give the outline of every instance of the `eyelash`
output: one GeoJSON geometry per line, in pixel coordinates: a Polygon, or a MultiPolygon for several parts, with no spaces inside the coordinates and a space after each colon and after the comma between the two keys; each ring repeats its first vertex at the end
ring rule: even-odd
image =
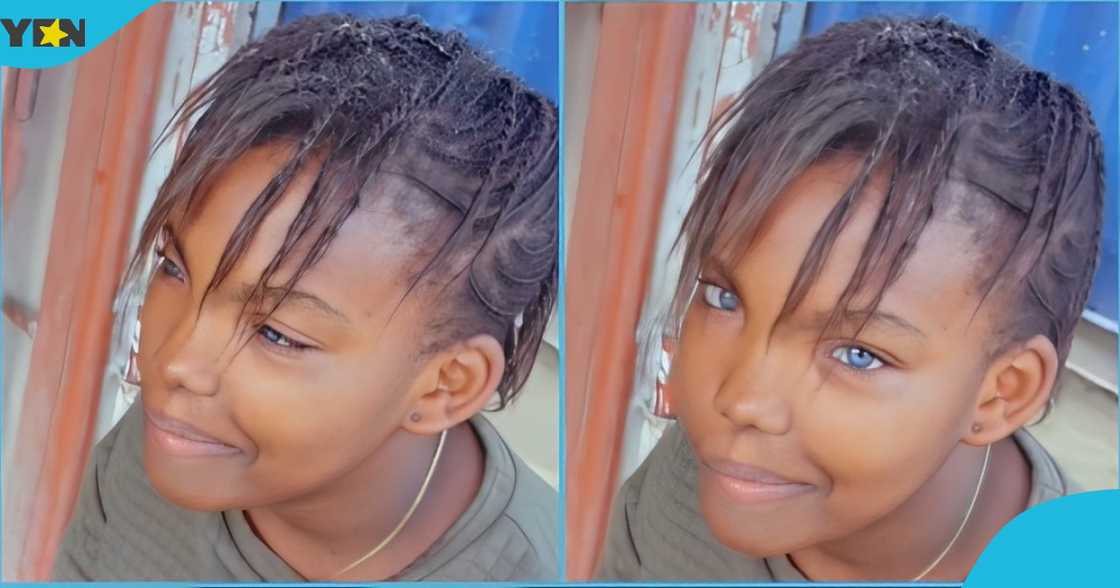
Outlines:
{"type": "Polygon", "coordinates": [[[260,339],[262,344],[279,353],[298,354],[314,348],[313,346],[297,341],[285,335],[276,329],[268,325],[264,324],[257,327],[257,335],[260,339]]]}
{"type": "Polygon", "coordinates": [[[161,274],[181,282],[185,281],[185,272],[166,255],[165,250],[156,250],[156,265],[157,269],[161,274]]]}
{"type": "Polygon", "coordinates": [[[739,300],[737,296],[728,289],[713,283],[700,279],[698,283],[701,299],[706,306],[715,310],[725,312],[732,312],[738,309],[739,305],[739,300]],[[717,303],[713,303],[709,298],[709,294],[714,294],[717,301],[724,292],[734,298],[734,308],[725,308],[717,303]],[[720,292],[713,292],[717,290],[720,292]]]}
{"type": "MultiPolygon", "coordinates": [[[[260,338],[262,343],[276,352],[294,354],[303,352],[313,348],[313,346],[297,341],[285,335],[276,329],[267,325],[259,325],[256,335],[260,338]]],[[[160,274],[181,282],[185,281],[185,272],[167,256],[164,250],[156,250],[157,259],[156,266],[160,274]]]]}
{"type": "Polygon", "coordinates": [[[881,369],[890,365],[887,360],[883,359],[880,355],[870,350],[863,346],[854,344],[845,344],[833,348],[829,355],[830,358],[838,362],[847,371],[861,377],[870,377],[874,371],[881,369]],[[846,350],[857,350],[870,356],[872,364],[879,363],[874,367],[866,367],[862,368],[856,367],[844,361],[842,357],[846,350]]]}
{"type": "MultiPolygon", "coordinates": [[[[862,377],[868,377],[875,371],[890,366],[889,362],[876,353],[863,346],[854,344],[836,346],[829,354],[829,357],[837,361],[848,371],[862,377]],[[857,350],[870,356],[873,367],[866,367],[862,368],[856,367],[844,361],[840,355],[847,350],[857,350]]],[[[698,285],[702,302],[708,307],[718,311],[731,312],[738,309],[739,303],[738,297],[728,289],[700,278],[698,285]],[[725,293],[734,298],[735,308],[725,308],[709,299],[709,295],[714,295],[716,300],[725,293]]]]}

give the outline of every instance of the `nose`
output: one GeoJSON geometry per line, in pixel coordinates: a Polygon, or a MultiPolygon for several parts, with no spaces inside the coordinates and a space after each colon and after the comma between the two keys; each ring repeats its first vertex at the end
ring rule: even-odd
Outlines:
{"type": "Polygon", "coordinates": [[[165,381],[171,390],[179,389],[196,394],[210,396],[216,394],[220,388],[221,359],[225,345],[215,343],[220,340],[207,330],[201,318],[191,316],[181,321],[161,351],[162,361],[161,371],[165,381]]]}
{"type": "Polygon", "coordinates": [[[719,388],[714,398],[715,409],[738,428],[754,428],[768,434],[781,435],[789,432],[792,422],[792,406],[789,392],[796,384],[794,374],[798,373],[795,366],[785,365],[780,356],[758,345],[749,350],[732,352],[739,354],[734,366],[719,388]]]}

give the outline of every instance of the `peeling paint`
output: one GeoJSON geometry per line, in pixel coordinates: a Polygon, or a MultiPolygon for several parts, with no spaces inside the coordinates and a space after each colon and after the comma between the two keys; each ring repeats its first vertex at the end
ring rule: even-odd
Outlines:
{"type": "Polygon", "coordinates": [[[200,36],[200,53],[220,53],[228,51],[233,46],[233,36],[234,28],[232,24],[236,8],[230,3],[207,3],[203,9],[203,15],[200,36]]]}
{"type": "Polygon", "coordinates": [[[746,26],[750,26],[751,22],[757,22],[757,11],[752,3],[733,3],[730,16],[730,20],[742,23],[746,26]]]}
{"type": "Polygon", "coordinates": [[[220,34],[221,41],[224,48],[232,48],[234,44],[235,25],[237,11],[235,3],[223,3],[216,6],[222,16],[222,22],[220,34]]]}
{"type": "Polygon", "coordinates": [[[758,28],[761,11],[752,3],[735,3],[729,16],[727,34],[729,39],[734,39],[739,47],[737,62],[748,62],[752,56],[758,53],[758,28]]]}
{"type": "Polygon", "coordinates": [[[722,26],[723,23],[722,4],[711,4],[704,7],[708,9],[708,17],[705,22],[706,29],[713,32],[722,26]]]}

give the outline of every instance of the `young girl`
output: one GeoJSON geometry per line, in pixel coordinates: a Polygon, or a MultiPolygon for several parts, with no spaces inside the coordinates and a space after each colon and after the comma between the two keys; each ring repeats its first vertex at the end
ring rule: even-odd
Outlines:
{"type": "Polygon", "coordinates": [[[144,298],[138,355],[141,396],[122,421],[97,447],[54,570],[56,579],[236,581],[361,580],[522,580],[556,578],[554,492],[517,457],[479,412],[493,403],[506,407],[527,379],[553,304],[557,275],[557,112],[555,106],[468,46],[461,34],[437,32],[415,20],[365,21],[326,15],[279,27],[245,47],[190,97],[178,118],[179,126],[195,121],[144,225],[131,272],[145,272],[146,253],[154,251],[155,266],[144,298]]]}
{"type": "Polygon", "coordinates": [[[994,534],[1017,513],[1072,490],[1047,451],[1022,428],[1048,408],[1094,273],[1101,219],[1103,184],[1100,138],[1085,104],[1073,90],[1020,63],[969,29],[938,20],[870,20],[836,26],[771,63],[716,124],[699,191],[683,225],[684,263],[674,308],[675,350],[668,384],[678,421],[623,487],[614,510],[599,574],[607,578],[700,580],[962,580],[994,534]]]}

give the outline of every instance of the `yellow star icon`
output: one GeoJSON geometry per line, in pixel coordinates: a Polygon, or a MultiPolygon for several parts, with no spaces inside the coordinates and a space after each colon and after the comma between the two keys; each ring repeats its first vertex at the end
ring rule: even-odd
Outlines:
{"type": "Polygon", "coordinates": [[[61,30],[59,23],[59,19],[55,19],[53,23],[49,26],[39,26],[42,33],[42,37],[40,42],[40,46],[50,45],[53,47],[60,47],[60,40],[67,38],[69,34],[61,30]]]}

